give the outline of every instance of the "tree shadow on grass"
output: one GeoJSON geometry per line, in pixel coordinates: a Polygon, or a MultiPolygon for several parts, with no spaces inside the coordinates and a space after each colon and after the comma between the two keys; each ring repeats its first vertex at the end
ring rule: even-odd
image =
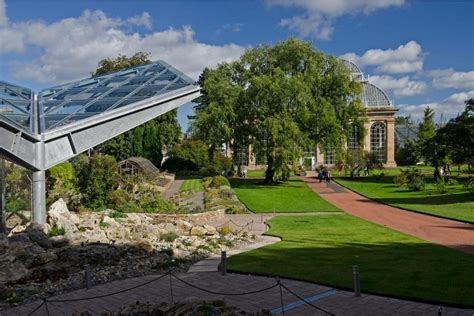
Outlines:
{"type": "Polygon", "coordinates": [[[286,182],[281,182],[269,184],[264,183],[264,178],[231,178],[230,181],[232,187],[240,189],[267,189],[290,188],[305,188],[301,185],[303,181],[295,179],[291,179],[286,182]]]}
{"type": "Polygon", "coordinates": [[[463,203],[474,202],[474,194],[468,192],[464,193],[452,194],[442,195],[438,195],[418,197],[404,197],[382,198],[375,199],[387,204],[398,204],[396,205],[405,204],[413,204],[436,205],[452,204],[459,203],[463,203]]]}
{"type": "MultiPolygon", "coordinates": [[[[299,241],[293,240],[285,241],[246,253],[229,258],[229,267],[232,271],[290,278],[322,284],[344,289],[352,289],[352,265],[358,265],[360,270],[362,292],[370,293],[418,301],[469,308],[474,308],[474,288],[472,284],[474,277],[474,255],[440,246],[427,243],[385,243],[371,244],[351,242],[347,243],[332,243],[313,248],[307,243],[314,242],[311,238],[299,241]]],[[[474,245],[459,245],[459,249],[474,251],[474,245]]]]}

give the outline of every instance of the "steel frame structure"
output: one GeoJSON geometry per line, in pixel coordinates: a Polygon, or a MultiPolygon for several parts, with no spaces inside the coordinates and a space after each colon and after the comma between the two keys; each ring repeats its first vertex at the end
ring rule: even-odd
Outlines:
{"type": "Polygon", "coordinates": [[[46,223],[46,194],[45,171],[52,167],[123,133],[193,100],[200,96],[200,88],[193,80],[163,61],[158,61],[153,63],[102,76],[90,78],[34,93],[27,89],[4,82],[0,82],[0,155],[19,165],[32,170],[32,221],[41,225],[46,223]],[[29,91],[30,97],[26,97],[29,91]]]}

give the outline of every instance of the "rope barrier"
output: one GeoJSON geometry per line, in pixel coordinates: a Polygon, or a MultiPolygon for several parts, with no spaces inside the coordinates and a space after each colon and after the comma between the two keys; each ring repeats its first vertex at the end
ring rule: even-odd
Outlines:
{"type": "Polygon", "coordinates": [[[170,273],[173,277],[185,284],[191,287],[202,291],[211,294],[229,296],[238,296],[254,294],[260,293],[274,288],[280,285],[277,283],[271,286],[261,289],[247,292],[239,293],[227,293],[211,291],[192,284],[178,277],[172,273],[170,273]]]}
{"type": "Polygon", "coordinates": [[[280,279],[278,277],[279,290],[280,294],[281,308],[283,316],[285,315],[284,301],[283,296],[282,287],[280,279]]]}
{"type": "Polygon", "coordinates": [[[73,299],[55,300],[47,300],[47,302],[53,303],[70,302],[74,302],[102,298],[119,294],[142,287],[149,284],[159,280],[172,272],[170,271],[158,277],[139,285],[129,288],[115,292],[97,296],[91,297],[73,299]]]}
{"type": "Polygon", "coordinates": [[[171,300],[174,304],[174,297],[172,279],[173,278],[192,288],[211,294],[229,296],[239,296],[257,294],[279,287],[281,308],[284,316],[285,314],[283,295],[282,288],[286,290],[304,303],[310,306],[331,316],[336,315],[315,305],[300,296],[281,283],[280,279],[278,278],[275,284],[261,289],[246,292],[236,293],[228,293],[209,290],[193,284],[177,276],[172,271],[174,270],[169,270],[169,271],[149,281],[129,288],[106,294],[83,298],[55,300],[43,299],[42,303],[38,305],[35,309],[28,314],[30,316],[37,312],[40,308],[44,306],[46,310],[46,314],[49,316],[50,314],[48,306],[48,303],[56,303],[75,302],[103,298],[119,294],[139,288],[157,281],[169,275],[169,280],[171,300]]]}
{"type": "Polygon", "coordinates": [[[45,301],[44,301],[47,314],[47,316],[50,316],[48,305],[48,303],[46,299],[45,301]]]}
{"type": "Polygon", "coordinates": [[[306,304],[310,306],[331,316],[335,316],[336,315],[332,313],[313,304],[300,296],[294,292],[284,285],[280,283],[280,285],[290,293],[306,304]]]}
{"type": "Polygon", "coordinates": [[[44,305],[45,305],[46,300],[44,298],[42,302],[40,305],[39,305],[32,311],[27,315],[30,316],[32,315],[44,305]]]}

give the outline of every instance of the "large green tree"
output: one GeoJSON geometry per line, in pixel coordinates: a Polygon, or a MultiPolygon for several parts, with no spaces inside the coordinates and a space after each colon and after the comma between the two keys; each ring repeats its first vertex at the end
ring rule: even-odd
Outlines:
{"type": "Polygon", "coordinates": [[[424,115],[423,120],[419,125],[417,136],[417,153],[419,157],[425,161],[428,161],[433,154],[432,140],[436,133],[436,127],[434,121],[434,112],[431,108],[427,107],[424,111],[424,115]]]}
{"type": "MultiPolygon", "coordinates": [[[[167,152],[175,145],[179,143],[181,135],[181,128],[177,119],[177,110],[173,110],[130,131],[120,135],[106,142],[98,147],[100,151],[113,156],[119,161],[131,156],[142,156],[152,161],[155,165],[160,166],[163,155],[163,152],[167,152]]],[[[99,62],[98,67],[92,75],[95,76],[102,75],[128,68],[146,64],[151,62],[149,53],[139,52],[130,57],[123,55],[113,58],[104,59],[99,62]]]]}
{"type": "Polygon", "coordinates": [[[465,102],[466,106],[464,111],[455,118],[451,119],[447,124],[439,129],[436,134],[436,138],[435,147],[441,147],[445,148],[446,153],[451,158],[453,162],[458,164],[467,163],[469,167],[474,163],[474,99],[470,99],[465,102]]]}
{"type": "MultiPolygon", "coordinates": [[[[267,160],[266,182],[287,179],[290,166],[296,163],[302,148],[311,143],[317,142],[324,150],[334,150],[341,154],[354,125],[359,131],[363,131],[364,113],[359,97],[361,90],[360,84],[350,79],[350,73],[338,59],[316,50],[308,43],[295,39],[290,39],[272,46],[265,45],[249,49],[236,62],[220,64],[216,69],[207,69],[202,75],[200,81],[203,95],[196,109],[196,118],[192,125],[192,130],[195,136],[204,140],[211,146],[217,147],[230,142],[235,149],[252,145],[256,154],[267,160]]],[[[358,137],[363,138],[363,133],[359,133],[358,137]]]]}

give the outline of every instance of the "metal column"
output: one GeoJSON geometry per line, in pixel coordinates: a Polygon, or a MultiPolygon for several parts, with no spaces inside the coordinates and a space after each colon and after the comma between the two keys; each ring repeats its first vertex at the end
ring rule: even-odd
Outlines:
{"type": "MultiPolygon", "coordinates": [[[[45,170],[41,170],[37,171],[33,171],[32,178],[32,201],[31,205],[32,209],[32,222],[38,224],[42,225],[46,224],[46,183],[45,170]]],[[[31,114],[31,127],[34,132],[39,135],[42,133],[42,129],[40,117],[42,111],[40,108],[39,99],[37,94],[32,93],[31,98],[32,109],[31,114]]],[[[42,165],[44,161],[44,144],[40,143],[36,148],[36,159],[42,165]]]]}
{"type": "Polygon", "coordinates": [[[32,222],[37,224],[44,225],[46,222],[46,190],[45,171],[33,171],[32,184],[32,222]]]}
{"type": "Polygon", "coordinates": [[[1,157],[0,158],[0,233],[4,233],[6,230],[6,211],[5,207],[6,191],[6,182],[5,178],[6,174],[5,169],[6,168],[5,164],[5,160],[1,157]]]}

